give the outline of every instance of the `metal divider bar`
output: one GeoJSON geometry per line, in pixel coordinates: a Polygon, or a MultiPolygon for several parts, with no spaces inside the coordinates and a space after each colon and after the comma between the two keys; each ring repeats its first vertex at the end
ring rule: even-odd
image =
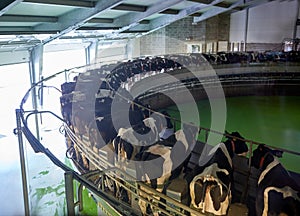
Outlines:
{"type": "Polygon", "coordinates": [[[26,165],[24,153],[23,139],[22,135],[21,116],[21,111],[20,109],[16,109],[16,117],[17,127],[14,132],[18,137],[19,149],[20,160],[22,179],[22,185],[23,191],[24,205],[25,215],[28,216],[30,215],[29,204],[29,200],[28,189],[26,171],[26,165]]]}

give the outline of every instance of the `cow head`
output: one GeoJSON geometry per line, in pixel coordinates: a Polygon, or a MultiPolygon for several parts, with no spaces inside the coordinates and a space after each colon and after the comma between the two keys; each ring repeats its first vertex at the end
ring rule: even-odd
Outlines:
{"type": "Polygon", "coordinates": [[[271,155],[278,157],[282,157],[283,151],[277,150],[272,150],[272,149],[268,147],[263,144],[260,144],[253,152],[253,154],[251,158],[251,166],[253,166],[258,169],[261,168],[265,160],[266,156],[271,155]]]}
{"type": "Polygon", "coordinates": [[[245,141],[244,142],[244,137],[241,136],[239,132],[233,132],[230,134],[227,132],[225,133],[231,135],[229,136],[225,136],[228,138],[226,142],[225,143],[226,146],[229,151],[230,156],[232,157],[234,153],[239,155],[243,155],[247,153],[248,151],[248,147],[245,141]]]}

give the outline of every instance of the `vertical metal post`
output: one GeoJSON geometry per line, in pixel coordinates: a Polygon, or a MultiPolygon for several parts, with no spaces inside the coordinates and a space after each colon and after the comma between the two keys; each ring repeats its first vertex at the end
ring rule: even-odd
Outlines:
{"type": "Polygon", "coordinates": [[[26,168],[24,152],[22,134],[21,122],[20,115],[21,111],[20,109],[16,109],[16,114],[17,130],[16,132],[18,136],[19,148],[20,161],[22,178],[23,195],[24,201],[24,205],[25,215],[28,216],[29,216],[29,203],[27,181],[26,172],[26,168]]]}
{"type": "Polygon", "coordinates": [[[69,82],[68,77],[66,69],[64,73],[65,77],[65,82],[68,82],[68,80],[69,82]]]}
{"type": "Polygon", "coordinates": [[[72,172],[68,171],[64,173],[65,179],[65,192],[66,196],[67,210],[67,214],[70,216],[76,215],[75,214],[75,207],[74,198],[73,181],[73,176],[72,172]]]}
{"type": "Polygon", "coordinates": [[[98,41],[99,40],[95,40],[91,42],[91,43],[85,50],[86,63],[87,65],[92,64],[93,60],[95,63],[97,59],[98,41]]]}
{"type": "Polygon", "coordinates": [[[82,183],[79,185],[78,192],[78,201],[79,202],[75,203],[79,205],[79,211],[82,211],[83,209],[83,194],[82,196],[84,185],[82,183]]]}
{"type": "MultiPolygon", "coordinates": [[[[30,74],[31,86],[35,85],[40,79],[42,75],[43,52],[43,46],[42,44],[35,47],[34,48],[30,53],[30,60],[29,64],[30,68],[30,74]]],[[[32,93],[32,101],[33,109],[36,110],[37,110],[38,106],[36,87],[35,86],[32,90],[31,95],[32,93]]],[[[40,139],[38,119],[38,115],[36,114],[35,113],[36,131],[36,136],[39,141],[40,139]]]]}
{"type": "Polygon", "coordinates": [[[294,51],[298,51],[298,47],[299,43],[297,37],[298,28],[300,19],[299,18],[300,2],[300,0],[297,0],[296,6],[297,10],[295,20],[294,28],[293,32],[293,36],[292,41],[293,41],[292,50],[294,51]]]}
{"type": "Polygon", "coordinates": [[[294,27],[293,34],[293,39],[296,39],[297,35],[298,20],[299,18],[299,11],[300,7],[299,9],[300,3],[299,2],[300,0],[297,0],[297,7],[296,5],[297,10],[296,14],[294,27]]]}
{"type": "Polygon", "coordinates": [[[249,8],[246,9],[245,25],[244,41],[244,50],[246,53],[247,49],[248,33],[249,23],[249,8]]]}
{"type": "MultiPolygon", "coordinates": [[[[40,95],[39,94],[40,98],[40,106],[43,107],[43,103],[44,97],[43,98],[44,94],[43,96],[44,90],[44,82],[41,82],[40,93],[39,91],[40,95]]],[[[43,80],[43,76],[41,76],[42,81],[43,80]]]]}

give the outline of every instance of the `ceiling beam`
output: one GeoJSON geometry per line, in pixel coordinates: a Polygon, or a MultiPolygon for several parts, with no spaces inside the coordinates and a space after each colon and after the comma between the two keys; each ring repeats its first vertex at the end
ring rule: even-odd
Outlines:
{"type": "Polygon", "coordinates": [[[136,26],[142,21],[148,17],[154,14],[164,11],[169,8],[183,1],[181,0],[164,0],[166,1],[161,1],[160,4],[154,4],[150,6],[148,6],[146,11],[142,13],[133,13],[126,14],[117,18],[114,20],[114,24],[117,26],[121,26],[123,27],[113,33],[119,33],[123,31],[125,31],[136,26]]]}
{"type": "Polygon", "coordinates": [[[215,5],[215,6],[223,8],[227,8],[231,6],[233,4],[225,2],[221,2],[215,5]]]}
{"type": "Polygon", "coordinates": [[[270,2],[270,0],[245,0],[245,4],[244,4],[238,7],[241,9],[241,10],[249,8],[255,7],[259,5],[265,4],[270,2]]]}
{"type": "Polygon", "coordinates": [[[145,12],[147,10],[147,6],[138,5],[128,4],[121,4],[117,6],[112,8],[114,10],[130,11],[137,12],[145,12]]]}
{"type": "Polygon", "coordinates": [[[111,1],[103,0],[98,0],[94,8],[85,8],[75,9],[59,17],[57,23],[47,23],[41,24],[35,27],[34,28],[35,31],[43,31],[50,30],[48,31],[55,30],[59,30],[58,33],[57,33],[46,39],[42,42],[45,44],[51,41],[60,37],[61,36],[79,28],[85,24],[88,21],[101,13],[111,9],[112,8],[120,4],[126,0],[109,0],[111,1]]]}
{"type": "MultiPolygon", "coordinates": [[[[211,0],[187,0],[187,1],[203,4],[208,4],[206,5],[211,4],[215,1],[211,0]]],[[[227,2],[221,2],[217,4],[213,4],[216,6],[223,8],[227,8],[231,6],[231,3],[227,2]]]]}
{"type": "Polygon", "coordinates": [[[141,21],[140,20],[139,24],[149,24],[150,22],[150,20],[145,19],[141,21]]]}
{"type": "Polygon", "coordinates": [[[39,16],[21,15],[4,15],[0,16],[0,22],[57,22],[58,20],[58,18],[57,17],[47,16],[39,16]]]}
{"type": "Polygon", "coordinates": [[[128,30],[127,30],[120,33],[120,34],[131,33],[145,33],[149,31],[144,29],[138,30],[140,29],[134,30],[130,30],[132,29],[128,30]]]}
{"type": "Polygon", "coordinates": [[[99,30],[117,30],[122,27],[112,26],[106,26],[102,25],[100,26],[90,26],[92,27],[87,26],[83,26],[77,29],[78,30],[90,31],[99,30]]]}
{"type": "Polygon", "coordinates": [[[114,20],[110,18],[95,18],[91,19],[88,21],[86,22],[91,23],[113,23],[114,20]]]}
{"type": "Polygon", "coordinates": [[[214,1],[212,0],[188,0],[186,1],[194,2],[202,4],[210,4],[214,1]]]}
{"type": "MultiPolygon", "coordinates": [[[[161,17],[151,20],[150,25],[151,32],[152,32],[159,29],[164,27],[174,22],[184,18],[188,16],[192,16],[193,14],[201,12],[201,10],[203,10],[213,6],[220,3],[224,1],[225,0],[215,0],[208,4],[200,4],[194,5],[188,8],[182,10],[176,15],[165,15],[161,17]]],[[[198,17],[200,17],[204,14],[200,14],[202,15],[198,17]]]]}
{"type": "Polygon", "coordinates": [[[4,46],[8,45],[6,46],[19,45],[25,45],[23,44],[30,46],[30,45],[34,45],[40,43],[41,43],[41,41],[36,39],[32,39],[34,40],[18,40],[4,41],[0,41],[0,46],[4,46]]]}
{"type": "Polygon", "coordinates": [[[8,26],[1,26],[0,29],[0,35],[1,33],[1,32],[5,34],[6,34],[6,31],[10,32],[17,31],[32,31],[32,27],[24,26],[16,26],[12,27],[8,26]]]}
{"type": "Polygon", "coordinates": [[[212,10],[207,11],[204,13],[199,17],[194,17],[194,23],[200,22],[207,19],[220,14],[223,13],[227,12],[236,8],[244,4],[244,0],[240,0],[232,4],[230,5],[232,6],[225,8],[219,8],[221,7],[215,8],[210,9],[212,10]]]}
{"type": "Polygon", "coordinates": [[[0,16],[1,16],[13,7],[23,1],[24,0],[1,0],[0,3],[0,16]]]}
{"type": "Polygon", "coordinates": [[[192,16],[192,17],[196,16],[200,16],[204,13],[199,12],[195,12],[197,13],[194,13],[188,16],[192,16]]]}
{"type": "Polygon", "coordinates": [[[0,35],[24,35],[41,34],[54,34],[57,32],[53,31],[35,31],[30,27],[14,27],[13,29],[4,27],[3,29],[1,26],[0,31],[0,35]]]}
{"type": "Polygon", "coordinates": [[[59,0],[24,0],[24,2],[33,3],[41,4],[45,4],[52,5],[50,4],[66,6],[80,7],[84,7],[91,8],[95,7],[95,2],[93,1],[87,1],[69,0],[65,1],[59,0]]]}
{"type": "Polygon", "coordinates": [[[179,13],[179,10],[169,9],[167,9],[158,13],[163,14],[174,14],[172,15],[177,14],[179,13]]]}

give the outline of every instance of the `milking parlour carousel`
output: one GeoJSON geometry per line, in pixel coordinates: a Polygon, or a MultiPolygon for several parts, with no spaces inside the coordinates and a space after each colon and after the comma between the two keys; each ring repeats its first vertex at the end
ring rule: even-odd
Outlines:
{"type": "Polygon", "coordinates": [[[84,187],[89,190],[94,202],[106,215],[257,215],[271,213],[291,215],[299,215],[300,197],[300,171],[289,167],[286,163],[299,162],[300,149],[291,149],[255,140],[244,127],[247,123],[239,117],[234,121],[229,118],[231,108],[227,106],[227,100],[231,98],[254,96],[265,97],[284,96],[299,97],[300,75],[300,53],[296,52],[224,52],[215,54],[191,53],[143,57],[120,62],[95,64],[60,72],[44,79],[28,90],[17,113],[19,120],[19,129],[25,136],[36,153],[44,153],[51,161],[65,172],[65,189],[68,214],[76,214],[82,212],[85,202],[81,194],[84,187]],[[74,166],[68,166],[59,159],[34,136],[28,124],[28,116],[33,115],[42,115],[50,113],[61,121],[60,133],[66,138],[65,153],[67,160],[71,160],[74,166]],[[29,94],[36,88],[41,89],[47,87],[47,83],[63,74],[65,78],[60,87],[60,113],[38,109],[26,111],[23,106],[26,102],[29,94]],[[279,185],[267,179],[279,179],[277,169],[281,170],[280,178],[284,179],[279,185]],[[74,180],[80,184],[74,187],[74,180]],[[205,110],[203,106],[207,106],[209,111],[205,110]],[[284,203],[281,207],[278,202],[284,203]]]}

